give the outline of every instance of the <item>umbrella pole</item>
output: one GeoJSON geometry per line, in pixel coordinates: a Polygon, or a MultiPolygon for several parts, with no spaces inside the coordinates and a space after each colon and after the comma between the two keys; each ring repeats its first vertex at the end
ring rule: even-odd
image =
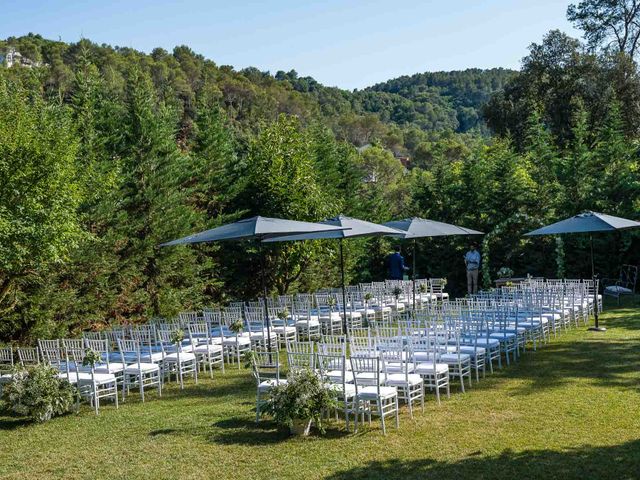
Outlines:
{"type": "Polygon", "coordinates": [[[590,256],[591,262],[592,278],[594,286],[594,295],[593,299],[594,317],[595,323],[594,327],[593,327],[588,330],[597,331],[606,331],[606,328],[599,326],[598,300],[598,289],[596,288],[597,282],[596,283],[597,277],[595,273],[594,262],[593,234],[590,234],[590,256]]]}
{"type": "Polygon", "coordinates": [[[272,353],[271,336],[271,323],[269,315],[267,303],[267,299],[266,272],[265,259],[264,248],[261,241],[260,243],[261,269],[262,270],[261,279],[263,296],[264,310],[266,320],[267,328],[267,339],[268,343],[267,347],[269,353],[272,353]]]}
{"type": "Polygon", "coordinates": [[[342,296],[343,310],[343,334],[348,335],[347,322],[346,299],[345,273],[344,268],[343,237],[339,239],[340,251],[341,277],[342,296]]]}
{"type": "Polygon", "coordinates": [[[412,261],[413,265],[412,266],[412,279],[413,299],[413,305],[414,317],[415,319],[416,303],[416,254],[417,242],[415,238],[413,241],[413,257],[412,261]]]}

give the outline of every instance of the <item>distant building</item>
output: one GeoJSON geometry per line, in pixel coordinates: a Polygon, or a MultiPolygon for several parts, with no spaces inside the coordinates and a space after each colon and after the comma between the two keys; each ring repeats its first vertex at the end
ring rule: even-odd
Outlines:
{"type": "Polygon", "coordinates": [[[5,65],[7,68],[11,68],[17,65],[22,67],[31,68],[38,67],[43,65],[43,63],[32,60],[24,56],[13,47],[8,47],[8,48],[5,54],[0,54],[0,63],[5,65]]]}

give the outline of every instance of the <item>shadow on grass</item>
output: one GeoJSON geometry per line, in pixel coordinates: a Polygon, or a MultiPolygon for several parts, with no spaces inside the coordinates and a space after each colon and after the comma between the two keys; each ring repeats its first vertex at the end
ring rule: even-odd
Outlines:
{"type": "MultiPolygon", "coordinates": [[[[21,417],[0,416],[0,431],[5,430],[13,430],[18,428],[22,426],[31,424],[32,422],[28,419],[21,417]]],[[[6,414],[3,411],[2,414],[6,414]]]]}
{"type": "MultiPolygon", "coordinates": [[[[255,390],[255,381],[248,375],[245,377],[234,378],[233,381],[228,380],[223,384],[200,383],[196,385],[191,378],[187,382],[183,390],[178,389],[175,381],[170,382],[172,388],[163,390],[163,398],[172,398],[189,397],[194,398],[201,397],[214,398],[230,396],[235,396],[255,390]]],[[[205,380],[209,380],[208,376],[205,380]]]]}
{"type": "MultiPolygon", "coordinates": [[[[233,418],[222,420],[212,425],[221,430],[210,437],[210,441],[220,444],[236,444],[253,446],[274,444],[282,442],[292,438],[287,428],[279,426],[274,421],[262,420],[260,423],[256,424],[253,418],[233,417],[233,418]]],[[[334,428],[330,428],[323,434],[323,438],[339,438],[350,434],[348,432],[334,428]]],[[[319,433],[312,429],[312,435],[319,435],[319,433]]]]}
{"type": "Polygon", "coordinates": [[[614,478],[619,479],[637,479],[640,475],[640,439],[615,446],[599,447],[588,446],[562,451],[543,450],[515,453],[507,450],[498,455],[486,457],[471,456],[455,462],[442,462],[431,459],[411,460],[407,461],[395,460],[380,462],[373,462],[328,476],[325,480],[384,479],[388,480],[399,479],[405,480],[416,479],[458,480],[463,478],[492,479],[507,479],[556,478],[565,480],[578,479],[614,478]]]}

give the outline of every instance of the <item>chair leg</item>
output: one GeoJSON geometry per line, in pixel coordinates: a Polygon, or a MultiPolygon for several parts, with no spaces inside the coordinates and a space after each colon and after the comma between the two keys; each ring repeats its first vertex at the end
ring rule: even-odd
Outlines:
{"type": "Polygon", "coordinates": [[[395,400],[395,417],[396,429],[399,429],[399,405],[398,398],[396,395],[395,400]]]}
{"type": "Polygon", "coordinates": [[[377,399],[376,403],[376,407],[380,410],[378,412],[380,415],[382,425],[383,435],[386,435],[386,431],[384,415],[382,408],[382,399],[377,399]]]}

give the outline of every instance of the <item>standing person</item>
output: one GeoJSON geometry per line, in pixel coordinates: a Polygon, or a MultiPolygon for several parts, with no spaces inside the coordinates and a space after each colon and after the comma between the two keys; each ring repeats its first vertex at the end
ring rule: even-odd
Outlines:
{"type": "Polygon", "coordinates": [[[398,245],[394,247],[394,253],[388,255],[386,260],[387,264],[388,272],[389,279],[394,280],[403,280],[404,272],[409,270],[409,268],[405,266],[403,257],[400,252],[401,252],[401,247],[398,245]]]}
{"type": "Polygon", "coordinates": [[[465,254],[464,258],[467,274],[467,287],[469,295],[477,293],[478,289],[478,276],[481,260],[481,256],[475,242],[470,245],[470,250],[465,254]]]}

